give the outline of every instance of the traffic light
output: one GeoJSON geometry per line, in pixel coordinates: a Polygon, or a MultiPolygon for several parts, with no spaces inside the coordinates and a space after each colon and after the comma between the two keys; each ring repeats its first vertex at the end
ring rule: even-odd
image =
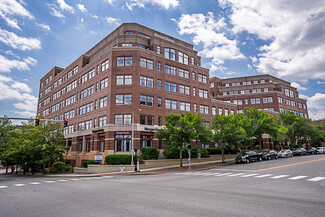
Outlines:
{"type": "Polygon", "coordinates": [[[64,127],[67,127],[68,125],[68,121],[67,117],[64,121],[64,127]]]}
{"type": "Polygon", "coordinates": [[[39,126],[40,117],[38,116],[37,115],[35,122],[35,126],[39,126]]]}

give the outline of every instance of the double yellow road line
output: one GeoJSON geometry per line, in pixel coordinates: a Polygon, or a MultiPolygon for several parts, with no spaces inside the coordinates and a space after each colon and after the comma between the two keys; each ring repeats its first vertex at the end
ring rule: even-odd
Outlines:
{"type": "Polygon", "coordinates": [[[257,171],[263,171],[275,169],[285,167],[297,165],[308,163],[314,162],[318,161],[325,160],[325,158],[321,158],[323,159],[320,159],[308,161],[298,163],[290,164],[279,166],[267,168],[258,170],[255,171],[259,172],[257,171]]]}

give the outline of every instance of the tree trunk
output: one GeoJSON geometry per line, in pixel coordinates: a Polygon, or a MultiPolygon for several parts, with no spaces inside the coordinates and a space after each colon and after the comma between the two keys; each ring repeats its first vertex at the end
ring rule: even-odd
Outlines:
{"type": "Polygon", "coordinates": [[[18,174],[18,162],[16,165],[16,174],[18,174]]]}
{"type": "Polygon", "coordinates": [[[43,162],[43,166],[42,171],[43,175],[45,175],[45,172],[46,162],[43,162]]]}
{"type": "Polygon", "coordinates": [[[24,162],[23,174],[26,174],[26,162],[24,162]]]}
{"type": "Polygon", "coordinates": [[[262,148],[262,140],[263,139],[259,138],[259,143],[260,151],[262,148]]]}
{"type": "Polygon", "coordinates": [[[223,160],[225,160],[224,157],[224,144],[222,144],[222,163],[226,162],[223,160]]]}
{"type": "Polygon", "coordinates": [[[9,166],[7,164],[6,166],[6,173],[8,173],[8,170],[9,166]]]}
{"type": "Polygon", "coordinates": [[[12,163],[11,169],[11,173],[13,173],[14,169],[14,165],[12,163]]]}
{"type": "Polygon", "coordinates": [[[180,147],[180,167],[182,167],[182,150],[183,142],[182,145],[180,147]]]}
{"type": "Polygon", "coordinates": [[[35,163],[33,163],[32,168],[32,175],[36,174],[35,173],[35,163]]]}

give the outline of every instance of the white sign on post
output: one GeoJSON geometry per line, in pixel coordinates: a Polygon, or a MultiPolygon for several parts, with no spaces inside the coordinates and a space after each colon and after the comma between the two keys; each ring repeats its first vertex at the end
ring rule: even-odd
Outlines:
{"type": "Polygon", "coordinates": [[[95,154],[95,162],[101,162],[103,158],[102,154],[95,154]]]}

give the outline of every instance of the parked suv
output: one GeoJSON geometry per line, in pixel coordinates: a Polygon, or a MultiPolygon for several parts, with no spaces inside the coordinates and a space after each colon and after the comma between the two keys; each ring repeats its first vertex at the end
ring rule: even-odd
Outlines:
{"type": "Polygon", "coordinates": [[[306,149],[302,148],[295,148],[293,151],[293,155],[296,156],[308,155],[307,154],[307,153],[306,149]]]}
{"type": "Polygon", "coordinates": [[[236,163],[242,163],[240,162],[249,163],[255,161],[260,161],[260,162],[262,161],[262,157],[261,154],[259,154],[254,151],[242,151],[244,152],[240,152],[235,159],[236,161],[236,163]]]}

